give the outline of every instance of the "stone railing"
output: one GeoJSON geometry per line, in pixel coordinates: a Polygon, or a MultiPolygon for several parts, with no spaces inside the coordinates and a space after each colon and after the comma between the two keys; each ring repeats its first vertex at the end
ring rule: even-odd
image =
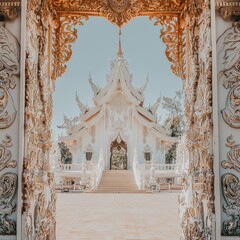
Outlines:
{"type": "Polygon", "coordinates": [[[135,181],[139,189],[145,189],[146,187],[150,187],[154,185],[157,185],[157,179],[161,179],[174,178],[178,179],[182,177],[183,171],[183,165],[177,164],[145,164],[147,163],[141,164],[140,165],[136,157],[133,162],[133,171],[135,179],[135,181]]]}
{"type": "Polygon", "coordinates": [[[151,169],[153,169],[157,172],[170,172],[178,174],[176,173],[182,173],[183,169],[183,165],[177,164],[143,164],[143,171],[147,172],[149,171],[150,173],[151,169]]]}
{"type": "Polygon", "coordinates": [[[58,170],[59,172],[68,171],[82,171],[83,165],[81,164],[60,164],[58,170]]]}
{"type": "MultiPolygon", "coordinates": [[[[104,160],[103,156],[99,156],[99,160],[97,162],[93,161],[83,161],[83,163],[79,164],[59,164],[55,170],[55,177],[60,180],[57,182],[63,183],[63,179],[68,178],[74,179],[75,183],[73,184],[80,184],[80,187],[91,189],[96,189],[101,179],[104,168],[104,160]],[[77,180],[78,182],[80,178],[80,182],[76,183],[77,180]]],[[[74,188],[75,190],[75,185],[74,188]]]]}

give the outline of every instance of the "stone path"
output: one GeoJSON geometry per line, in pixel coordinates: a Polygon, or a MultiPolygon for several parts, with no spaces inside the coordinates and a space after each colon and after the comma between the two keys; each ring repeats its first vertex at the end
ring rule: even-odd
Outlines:
{"type": "Polygon", "coordinates": [[[179,227],[177,193],[143,194],[121,194],[79,193],[57,193],[57,240],[143,240],[179,240],[179,227]]]}

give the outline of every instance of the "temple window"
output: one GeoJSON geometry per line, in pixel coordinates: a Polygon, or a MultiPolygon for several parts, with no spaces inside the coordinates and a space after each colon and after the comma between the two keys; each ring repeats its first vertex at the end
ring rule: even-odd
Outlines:
{"type": "Polygon", "coordinates": [[[145,151],[144,156],[145,161],[151,161],[151,153],[150,152],[146,152],[145,151]]]}
{"type": "Polygon", "coordinates": [[[92,152],[86,152],[86,159],[87,161],[91,161],[92,159],[92,152]]]}

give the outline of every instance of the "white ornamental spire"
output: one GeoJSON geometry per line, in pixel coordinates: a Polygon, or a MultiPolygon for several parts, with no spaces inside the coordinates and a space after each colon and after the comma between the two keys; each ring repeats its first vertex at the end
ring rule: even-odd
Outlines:
{"type": "Polygon", "coordinates": [[[78,106],[80,110],[83,114],[87,113],[89,110],[89,108],[82,103],[81,102],[77,93],[76,91],[76,99],[78,106]]]}
{"type": "Polygon", "coordinates": [[[160,95],[157,99],[157,102],[150,107],[149,110],[153,115],[155,115],[160,104],[161,98],[161,97],[160,95]]]}
{"type": "Polygon", "coordinates": [[[117,57],[122,58],[123,58],[123,53],[121,45],[121,28],[119,28],[119,41],[118,50],[117,57]]]}
{"type": "Polygon", "coordinates": [[[89,74],[89,82],[93,91],[95,96],[99,93],[100,89],[100,88],[93,83],[92,78],[90,72],[89,74]]]}
{"type": "Polygon", "coordinates": [[[142,84],[139,89],[140,94],[143,95],[149,81],[149,74],[148,74],[146,79],[142,84]]]}

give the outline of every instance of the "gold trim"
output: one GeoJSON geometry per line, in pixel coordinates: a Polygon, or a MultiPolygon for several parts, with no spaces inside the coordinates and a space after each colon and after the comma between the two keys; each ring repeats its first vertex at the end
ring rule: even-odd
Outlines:
{"type": "Polygon", "coordinates": [[[15,1],[9,0],[0,0],[0,15],[2,15],[7,19],[11,21],[12,21],[19,15],[21,8],[21,0],[13,0],[15,1]]]}
{"type": "Polygon", "coordinates": [[[91,16],[103,17],[120,28],[134,18],[140,16],[147,16],[151,19],[156,19],[155,25],[162,25],[162,29],[160,32],[160,37],[166,45],[166,55],[168,59],[172,64],[171,68],[174,74],[183,78],[185,77],[184,72],[183,50],[184,46],[185,33],[182,28],[180,18],[182,10],[182,5],[180,0],[173,0],[169,1],[161,0],[99,0],[80,0],[76,1],[62,0],[51,0],[51,6],[52,12],[58,16],[55,20],[55,25],[58,26],[53,33],[53,65],[52,80],[54,80],[65,72],[67,62],[71,57],[72,53],[71,46],[77,39],[77,31],[75,27],[77,25],[83,25],[82,19],[87,19],[91,16]]]}

